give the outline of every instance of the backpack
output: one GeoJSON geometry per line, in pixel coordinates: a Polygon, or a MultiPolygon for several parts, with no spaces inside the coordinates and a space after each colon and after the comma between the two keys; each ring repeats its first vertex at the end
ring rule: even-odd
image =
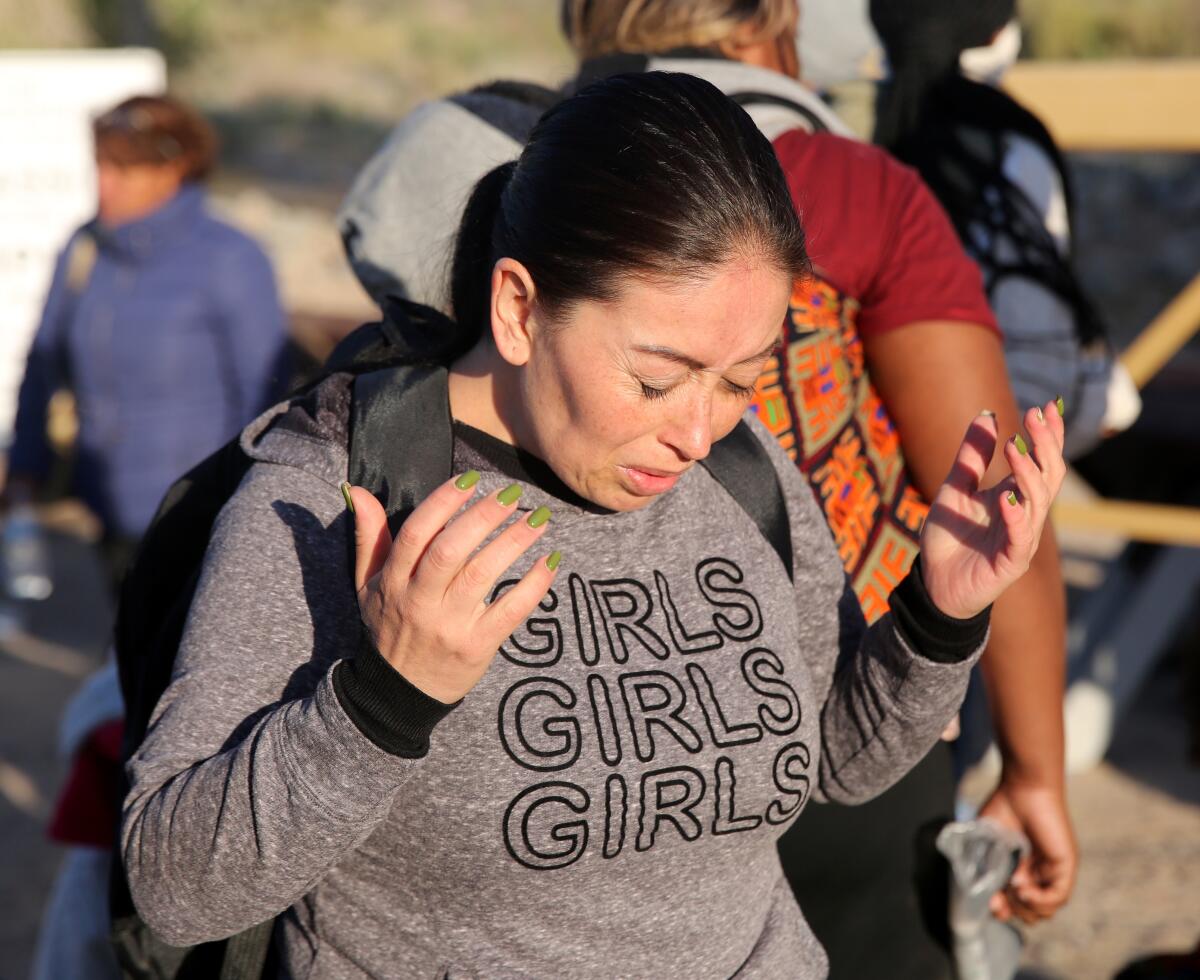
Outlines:
{"type": "MultiPolygon", "coordinates": [[[[290,400],[301,401],[325,378],[343,372],[354,375],[350,416],[349,481],[372,490],[384,505],[393,534],[416,504],[452,475],[452,435],[444,352],[456,326],[436,311],[408,301],[389,301],[383,321],[358,328],[338,345],[319,376],[290,400]],[[400,442],[407,446],[403,461],[387,449],[400,442]]],[[[114,638],[120,682],[127,710],[122,761],[127,762],[141,743],[159,699],[168,686],[215,520],[254,462],[235,438],[183,476],[166,492],[121,588],[114,638]]],[[[269,975],[273,919],[224,940],[182,948],[169,946],[157,938],[135,910],[117,846],[110,889],[112,938],[124,977],[139,980],[249,980],[269,975]]],[[[754,521],[792,578],[792,545],[784,497],[769,456],[743,421],[727,437],[716,444],[703,464],[754,521]]],[[[353,531],[347,545],[354,549],[353,531]]]]}
{"type": "Polygon", "coordinates": [[[978,263],[989,299],[1000,316],[1009,377],[1020,405],[1041,404],[1061,394],[1067,405],[1067,454],[1076,458],[1097,442],[1104,427],[1115,422],[1107,409],[1117,359],[1103,316],[1087,294],[1074,266],[1074,197],[1070,170],[1043,122],[1005,93],[956,74],[939,84],[932,93],[930,119],[898,149],[900,158],[916,168],[945,208],[967,253],[978,263]],[[1067,250],[1061,251],[1038,204],[1004,172],[1013,137],[1035,146],[1061,185],[1067,220],[1067,250]],[[1024,280],[1051,294],[1061,305],[1049,315],[1014,316],[1012,303],[1027,299],[1026,293],[1008,297],[1007,308],[1001,288],[1024,280]]]}
{"type": "MultiPolygon", "coordinates": [[[[361,170],[340,207],[336,220],[348,261],[363,287],[381,306],[390,295],[448,309],[445,278],[461,216],[475,183],[495,166],[517,158],[540,116],[568,94],[528,82],[498,81],[418,106],[398,123],[379,150],[361,170]]],[[[776,91],[767,91],[765,79],[760,87],[728,91],[729,98],[753,114],[766,113],[755,121],[772,129],[802,128],[814,133],[830,130],[830,116],[819,104],[807,105],[787,94],[795,83],[781,77],[776,91]]],[[[618,72],[640,72],[653,69],[661,56],[615,55],[586,61],[575,86],[618,72]]],[[[703,52],[685,51],[668,54],[663,66],[677,68],[689,61],[722,64],[703,52]]]]}
{"type": "Polygon", "coordinates": [[[561,99],[559,92],[530,83],[501,81],[419,105],[400,121],[382,146],[360,171],[335,218],[349,263],[364,288],[380,305],[391,295],[445,308],[445,271],[450,265],[454,240],[465,205],[476,182],[495,166],[516,158],[541,114],[561,99]]]}

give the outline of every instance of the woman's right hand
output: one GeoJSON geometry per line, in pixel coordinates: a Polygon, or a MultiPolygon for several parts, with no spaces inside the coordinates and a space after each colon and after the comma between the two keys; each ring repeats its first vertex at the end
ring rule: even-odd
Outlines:
{"type": "Polygon", "coordinates": [[[449,523],[473,494],[478,473],[470,472],[442,485],[414,509],[392,541],[383,507],[367,489],[350,487],[356,523],[355,582],[361,615],[379,652],[405,679],[431,697],[448,704],[458,701],[481,679],[502,643],[537,607],[554,579],[557,554],[537,561],[519,582],[490,604],[486,602],[499,578],[545,533],[549,514],[543,507],[511,525],[480,550],[485,539],[513,515],[520,488],[516,485],[477,501],[449,523]]]}

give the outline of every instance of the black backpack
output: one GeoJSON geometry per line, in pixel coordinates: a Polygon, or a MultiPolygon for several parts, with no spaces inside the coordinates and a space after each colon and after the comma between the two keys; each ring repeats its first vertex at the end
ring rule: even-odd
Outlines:
{"type": "MultiPolygon", "coordinates": [[[[292,398],[302,399],[325,378],[343,372],[354,375],[351,406],[349,480],[373,491],[386,509],[393,534],[414,506],[452,475],[453,441],[446,386],[449,338],[455,326],[437,311],[398,299],[388,305],[383,322],[362,326],[338,345],[319,376],[292,398]],[[385,447],[405,443],[404,466],[385,447]]],[[[126,709],[123,761],[127,762],[143,740],[156,704],[168,685],[215,520],[253,463],[235,438],[179,479],[165,494],[121,588],[115,632],[118,672],[126,709]]],[[[161,942],[138,914],[132,902],[118,846],[115,850],[110,896],[113,940],[124,977],[141,980],[252,980],[267,974],[273,919],[221,941],[180,948],[161,942]]],[[[783,495],[769,456],[743,421],[716,445],[703,464],[751,517],[792,577],[791,535],[783,495]]]]}

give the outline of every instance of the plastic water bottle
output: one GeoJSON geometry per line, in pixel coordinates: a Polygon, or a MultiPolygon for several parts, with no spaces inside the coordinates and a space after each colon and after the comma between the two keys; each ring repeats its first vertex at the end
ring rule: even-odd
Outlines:
{"type": "Polygon", "coordinates": [[[8,595],[16,599],[43,600],[49,597],[53,590],[48,549],[32,507],[26,504],[18,504],[11,508],[0,537],[0,548],[2,548],[4,583],[8,595]]]}

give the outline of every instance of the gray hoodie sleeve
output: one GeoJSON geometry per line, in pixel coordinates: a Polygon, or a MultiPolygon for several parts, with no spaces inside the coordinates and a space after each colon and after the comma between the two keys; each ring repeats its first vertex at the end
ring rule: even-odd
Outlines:
{"type": "Polygon", "coordinates": [[[821,745],[819,775],[813,796],[818,800],[845,803],[865,802],[895,783],[930,750],[963,701],[970,670],[981,654],[986,641],[989,610],[970,620],[955,620],[942,614],[929,600],[920,577],[919,562],[892,594],[892,610],[868,628],[812,487],[763,426],[754,419],[752,427],[774,461],[786,499],[792,530],[796,589],[806,647],[818,652],[810,665],[813,690],[821,701],[821,745]]]}
{"type": "MultiPolygon", "coordinates": [[[[133,898],[144,919],[164,941],[180,946],[221,938],[276,915],[304,895],[342,856],[370,835],[386,814],[423,752],[399,753],[382,748],[344,708],[346,681],[336,682],[365,644],[352,587],[347,516],[337,487],[293,467],[257,463],[218,519],[169,687],[156,710],[148,734],[128,766],[131,788],[124,805],[121,844],[133,898]]],[[[430,729],[437,717],[422,719],[430,729]]]]}

